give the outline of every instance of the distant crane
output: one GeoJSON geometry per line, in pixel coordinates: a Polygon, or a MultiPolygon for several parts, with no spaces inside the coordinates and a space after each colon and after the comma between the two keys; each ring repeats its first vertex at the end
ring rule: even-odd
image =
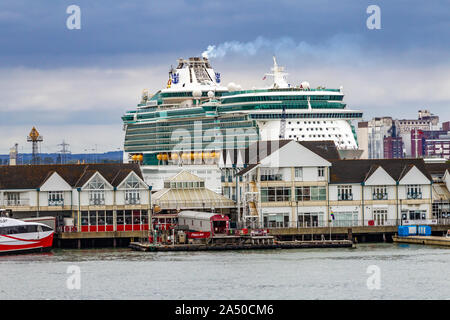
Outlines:
{"type": "Polygon", "coordinates": [[[39,142],[43,142],[43,136],[41,136],[34,126],[27,138],[27,142],[32,142],[32,164],[39,164],[39,142]]]}

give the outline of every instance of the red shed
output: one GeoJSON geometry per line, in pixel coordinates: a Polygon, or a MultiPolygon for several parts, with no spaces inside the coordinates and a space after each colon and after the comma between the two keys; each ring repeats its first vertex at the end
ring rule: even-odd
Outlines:
{"type": "Polygon", "coordinates": [[[178,214],[178,224],[188,226],[191,231],[207,232],[213,235],[220,234],[227,234],[229,229],[229,216],[223,215],[216,213],[205,212],[191,211],[183,211],[178,214]]]}

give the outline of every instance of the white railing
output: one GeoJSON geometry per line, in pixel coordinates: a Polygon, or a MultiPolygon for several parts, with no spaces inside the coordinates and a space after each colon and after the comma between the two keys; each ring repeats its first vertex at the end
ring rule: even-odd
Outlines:
{"type": "Polygon", "coordinates": [[[130,199],[125,199],[125,204],[130,205],[137,205],[141,203],[140,200],[141,199],[132,198],[130,199]]]}
{"type": "Polygon", "coordinates": [[[4,200],[5,205],[8,206],[29,206],[30,204],[30,200],[28,199],[16,199],[12,200],[4,200]]]}
{"type": "Polygon", "coordinates": [[[48,200],[48,205],[51,206],[64,206],[64,200],[48,200]]]}

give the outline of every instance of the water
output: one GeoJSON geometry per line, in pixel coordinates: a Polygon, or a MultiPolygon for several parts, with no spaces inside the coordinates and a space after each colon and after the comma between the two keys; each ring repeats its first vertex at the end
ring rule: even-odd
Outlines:
{"type": "Polygon", "coordinates": [[[356,249],[318,249],[206,252],[177,252],[145,253],[122,249],[56,250],[49,254],[36,254],[9,256],[0,256],[0,300],[7,299],[450,299],[450,249],[429,246],[386,244],[359,244],[356,249]],[[66,269],[72,265],[79,266],[81,271],[81,286],[79,290],[69,290],[66,283],[69,276],[66,269]],[[372,275],[366,272],[370,265],[379,266],[381,289],[369,290],[366,281],[372,275]]]}

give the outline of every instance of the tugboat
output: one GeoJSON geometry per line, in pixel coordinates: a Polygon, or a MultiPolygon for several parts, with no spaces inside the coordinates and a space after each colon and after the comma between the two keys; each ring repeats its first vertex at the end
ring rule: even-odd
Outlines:
{"type": "Polygon", "coordinates": [[[0,217],[0,254],[22,253],[51,251],[53,243],[54,230],[45,224],[32,222],[26,222],[12,218],[0,217]]]}

